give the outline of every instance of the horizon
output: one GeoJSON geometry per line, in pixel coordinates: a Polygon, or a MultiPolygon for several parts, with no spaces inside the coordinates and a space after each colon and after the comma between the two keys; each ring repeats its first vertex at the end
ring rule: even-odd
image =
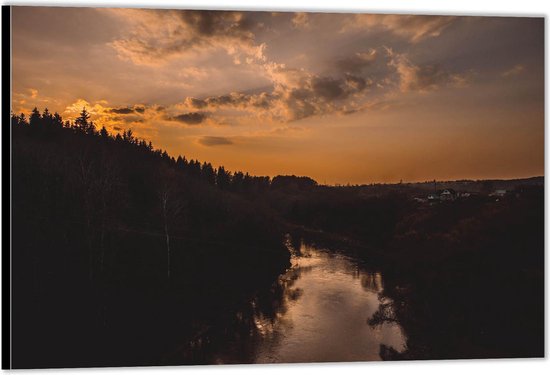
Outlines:
{"type": "MultiPolygon", "coordinates": [[[[430,183],[460,182],[465,181],[471,182],[490,181],[504,181],[525,180],[539,178],[545,178],[544,174],[538,175],[533,175],[510,177],[476,178],[471,178],[465,177],[453,179],[443,179],[404,181],[379,181],[352,183],[348,182],[340,183],[327,183],[318,181],[308,175],[281,174],[275,175],[257,175],[245,170],[232,170],[225,168],[228,172],[233,173],[240,172],[250,174],[251,176],[262,177],[268,177],[272,179],[278,176],[286,176],[305,177],[314,179],[317,184],[321,186],[336,187],[379,185],[419,184],[430,183]]],[[[218,169],[220,167],[226,167],[223,165],[215,165],[207,160],[203,160],[188,158],[187,155],[183,154],[174,155],[167,152],[168,156],[174,159],[179,157],[184,158],[189,161],[194,160],[203,163],[210,163],[214,169],[218,169]]],[[[116,135],[122,135],[122,133],[116,132],[110,132],[105,127],[110,137],[116,137],[116,135]]],[[[13,116],[18,116],[24,114],[27,119],[30,117],[30,114],[19,113],[21,114],[12,113],[13,116]]],[[[154,149],[162,152],[167,151],[161,148],[154,148],[155,145],[153,144],[154,149]]],[[[148,143],[150,140],[143,138],[137,138],[148,143]]],[[[50,110],[50,114],[58,114],[57,112],[53,113],[50,110]]],[[[96,131],[100,131],[96,125],[96,131]]],[[[129,129],[133,134],[133,129],[129,128],[129,129]]],[[[74,124],[72,121],[71,123],[72,127],[74,124]]],[[[36,109],[40,112],[38,108],[34,107],[36,109]]]]}
{"type": "Polygon", "coordinates": [[[137,135],[169,153],[260,176],[294,175],[308,176],[327,186],[345,185],[394,184],[401,180],[416,183],[431,181],[518,179],[544,176],[544,18],[398,15],[323,13],[157,10],[141,9],[29,7],[12,6],[13,70],[12,112],[29,113],[33,106],[59,113],[66,119],[74,119],[85,105],[95,123],[115,134],[130,129],[137,135]]]}

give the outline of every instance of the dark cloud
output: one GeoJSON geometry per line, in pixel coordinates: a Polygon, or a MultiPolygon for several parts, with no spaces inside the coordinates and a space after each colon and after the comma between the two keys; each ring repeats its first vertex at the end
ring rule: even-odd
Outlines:
{"type": "Polygon", "coordinates": [[[336,60],[334,64],[336,68],[346,73],[352,73],[357,74],[361,73],[364,69],[372,65],[375,61],[377,57],[377,53],[375,49],[370,51],[361,53],[357,53],[351,56],[350,56],[336,60]]]}
{"type": "Polygon", "coordinates": [[[261,23],[255,20],[251,12],[188,10],[143,10],[145,15],[154,13],[157,19],[144,17],[141,27],[135,29],[134,33],[112,42],[111,46],[117,50],[120,57],[127,58],[138,64],[158,64],[178,55],[204,47],[216,47],[225,48],[232,53],[239,49],[250,55],[256,54],[259,47],[254,42],[254,29],[260,27],[261,23]],[[152,27],[151,22],[156,23],[165,29],[159,32],[159,27],[152,27]]]}
{"type": "Polygon", "coordinates": [[[207,37],[220,35],[248,39],[252,37],[250,32],[255,23],[248,17],[246,13],[241,12],[225,11],[184,10],[178,12],[181,19],[186,25],[193,29],[196,34],[207,37]]]}
{"type": "Polygon", "coordinates": [[[132,113],[133,114],[127,114],[119,115],[109,116],[109,120],[117,122],[123,122],[127,124],[136,123],[141,123],[145,122],[145,120],[141,115],[137,115],[132,113]]]}
{"type": "Polygon", "coordinates": [[[207,102],[204,100],[199,99],[190,97],[189,97],[187,98],[186,99],[186,103],[192,107],[194,108],[201,109],[207,106],[207,102]]]}
{"type": "Polygon", "coordinates": [[[341,85],[342,81],[327,77],[320,77],[312,79],[311,86],[312,96],[328,100],[335,100],[346,96],[346,92],[341,85]]]}
{"type": "Polygon", "coordinates": [[[272,93],[264,92],[257,94],[248,94],[235,92],[229,94],[207,97],[203,99],[199,99],[191,97],[186,98],[184,102],[188,106],[195,109],[199,109],[210,108],[214,109],[218,108],[227,107],[246,109],[247,107],[251,107],[267,109],[271,106],[275,97],[272,93]]]}
{"type": "Polygon", "coordinates": [[[352,95],[362,93],[372,85],[372,80],[358,75],[346,74],[336,78],[334,77],[313,75],[283,67],[276,71],[279,80],[270,91],[248,94],[236,92],[228,94],[208,97],[200,99],[189,97],[185,99],[184,103],[187,107],[198,110],[202,109],[215,110],[221,108],[231,108],[252,111],[256,109],[264,111],[278,111],[283,120],[296,120],[337,110],[340,105],[352,95]]]}
{"type": "Polygon", "coordinates": [[[139,106],[135,106],[137,107],[134,107],[135,112],[142,114],[145,112],[145,107],[139,106]]]}
{"type": "Polygon", "coordinates": [[[191,125],[197,125],[203,122],[207,117],[208,116],[204,113],[198,112],[188,112],[190,113],[186,113],[175,116],[170,118],[170,120],[182,122],[191,125]]]}
{"type": "Polygon", "coordinates": [[[208,98],[206,101],[207,104],[217,107],[229,105],[238,105],[248,100],[247,96],[239,94],[235,95],[224,95],[213,97],[208,98]]]}
{"type": "Polygon", "coordinates": [[[116,126],[112,128],[116,131],[120,131],[124,129],[121,128],[116,126]]]}
{"type": "Polygon", "coordinates": [[[211,146],[230,145],[234,143],[229,139],[225,137],[213,136],[203,136],[205,137],[201,137],[198,141],[201,145],[206,146],[211,146]]]}
{"type": "Polygon", "coordinates": [[[299,87],[290,89],[283,90],[282,103],[291,115],[290,120],[296,120],[308,117],[337,111],[346,104],[346,100],[351,96],[355,94],[359,94],[363,92],[372,85],[371,81],[365,78],[348,74],[343,77],[338,78],[319,76],[312,77],[302,82],[299,87]]]}
{"type": "Polygon", "coordinates": [[[119,108],[113,108],[106,111],[106,112],[110,113],[119,114],[130,114],[135,112],[134,109],[127,107],[123,107],[119,108]]]}

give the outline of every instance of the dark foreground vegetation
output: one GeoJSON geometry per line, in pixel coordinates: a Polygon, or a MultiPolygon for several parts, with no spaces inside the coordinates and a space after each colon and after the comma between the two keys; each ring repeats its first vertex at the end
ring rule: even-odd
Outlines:
{"type": "Polygon", "coordinates": [[[372,325],[397,322],[403,327],[407,340],[407,349],[400,354],[390,347],[381,346],[381,357],[388,360],[535,357],[544,357],[544,194],[543,177],[523,180],[460,183],[472,192],[448,201],[418,202],[414,198],[429,189],[430,184],[404,184],[355,187],[320,187],[283,196],[278,207],[288,207],[282,214],[286,220],[300,226],[294,229],[295,235],[322,247],[343,249],[382,271],[385,286],[381,296],[386,301],[368,323],[372,325]],[[507,193],[496,197],[488,187],[507,187],[507,193]]]}
{"type": "Polygon", "coordinates": [[[141,365],[158,364],[162,355],[210,321],[220,309],[230,309],[233,302],[250,296],[263,284],[269,285],[289,264],[289,254],[283,244],[277,220],[269,210],[253,203],[243,195],[254,197],[269,188],[269,179],[244,175],[231,178],[221,167],[215,171],[210,164],[171,158],[165,153],[133,137],[130,131],[112,138],[103,128],[98,133],[85,112],[72,124],[64,124],[54,116],[34,112],[28,123],[20,118],[14,118],[12,129],[13,191],[13,363],[15,367],[51,367],[141,365]]]}
{"type": "MultiPolygon", "coordinates": [[[[127,131],[113,137],[104,129],[97,130],[85,110],[74,123],[64,122],[59,115],[34,111],[29,118],[12,116],[13,365],[18,368],[208,363],[207,359],[177,355],[169,361],[165,356],[219,320],[219,311],[238,311],[240,303],[266,289],[289,266],[289,252],[283,244],[286,232],[313,242],[333,243],[383,270],[385,285],[382,296],[388,300],[368,323],[400,322],[408,339],[405,353],[382,346],[380,355],[385,359],[422,359],[544,356],[544,196],[542,178],[506,183],[507,195],[496,198],[488,193],[506,182],[474,182],[476,194],[447,201],[420,203],[412,198],[432,188],[428,185],[390,185],[339,187],[318,186],[311,178],[290,176],[256,177],[182,157],[174,158],[127,131]]],[[[253,316],[238,317],[249,322],[243,334],[254,334],[253,316]]],[[[273,310],[265,300],[266,311],[273,310]]]]}
{"type": "Polygon", "coordinates": [[[384,254],[385,284],[384,295],[390,297],[393,302],[386,305],[371,319],[371,324],[397,320],[406,329],[408,350],[401,354],[383,347],[381,355],[388,359],[448,359],[471,358],[544,357],[544,193],[541,186],[519,189],[514,195],[497,201],[485,198],[443,203],[427,209],[416,208],[402,217],[396,225],[394,236],[386,245],[384,254]]]}

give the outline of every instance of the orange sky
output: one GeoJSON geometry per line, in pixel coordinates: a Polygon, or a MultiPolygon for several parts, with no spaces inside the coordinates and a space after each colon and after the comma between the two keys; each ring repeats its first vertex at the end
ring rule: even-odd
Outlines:
{"type": "Polygon", "coordinates": [[[84,105],[93,115],[93,120],[114,132],[129,129],[175,156],[180,155],[259,175],[293,174],[310,176],[322,183],[362,183],[477,178],[510,178],[544,175],[544,19],[536,18],[407,16],[351,14],[243,12],[211,12],[129,9],[13,7],[12,104],[14,113],[28,112],[35,106],[59,112],[66,119],[74,118],[84,105]]]}

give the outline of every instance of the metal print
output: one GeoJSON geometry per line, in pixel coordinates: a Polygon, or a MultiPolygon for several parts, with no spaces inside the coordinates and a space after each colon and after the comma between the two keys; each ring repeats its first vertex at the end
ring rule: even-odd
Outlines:
{"type": "Polygon", "coordinates": [[[2,332],[9,337],[11,368],[186,365],[544,357],[544,18],[373,14],[11,6],[2,8],[11,18],[11,118],[1,129],[11,141],[11,279],[10,322],[2,332]]]}

